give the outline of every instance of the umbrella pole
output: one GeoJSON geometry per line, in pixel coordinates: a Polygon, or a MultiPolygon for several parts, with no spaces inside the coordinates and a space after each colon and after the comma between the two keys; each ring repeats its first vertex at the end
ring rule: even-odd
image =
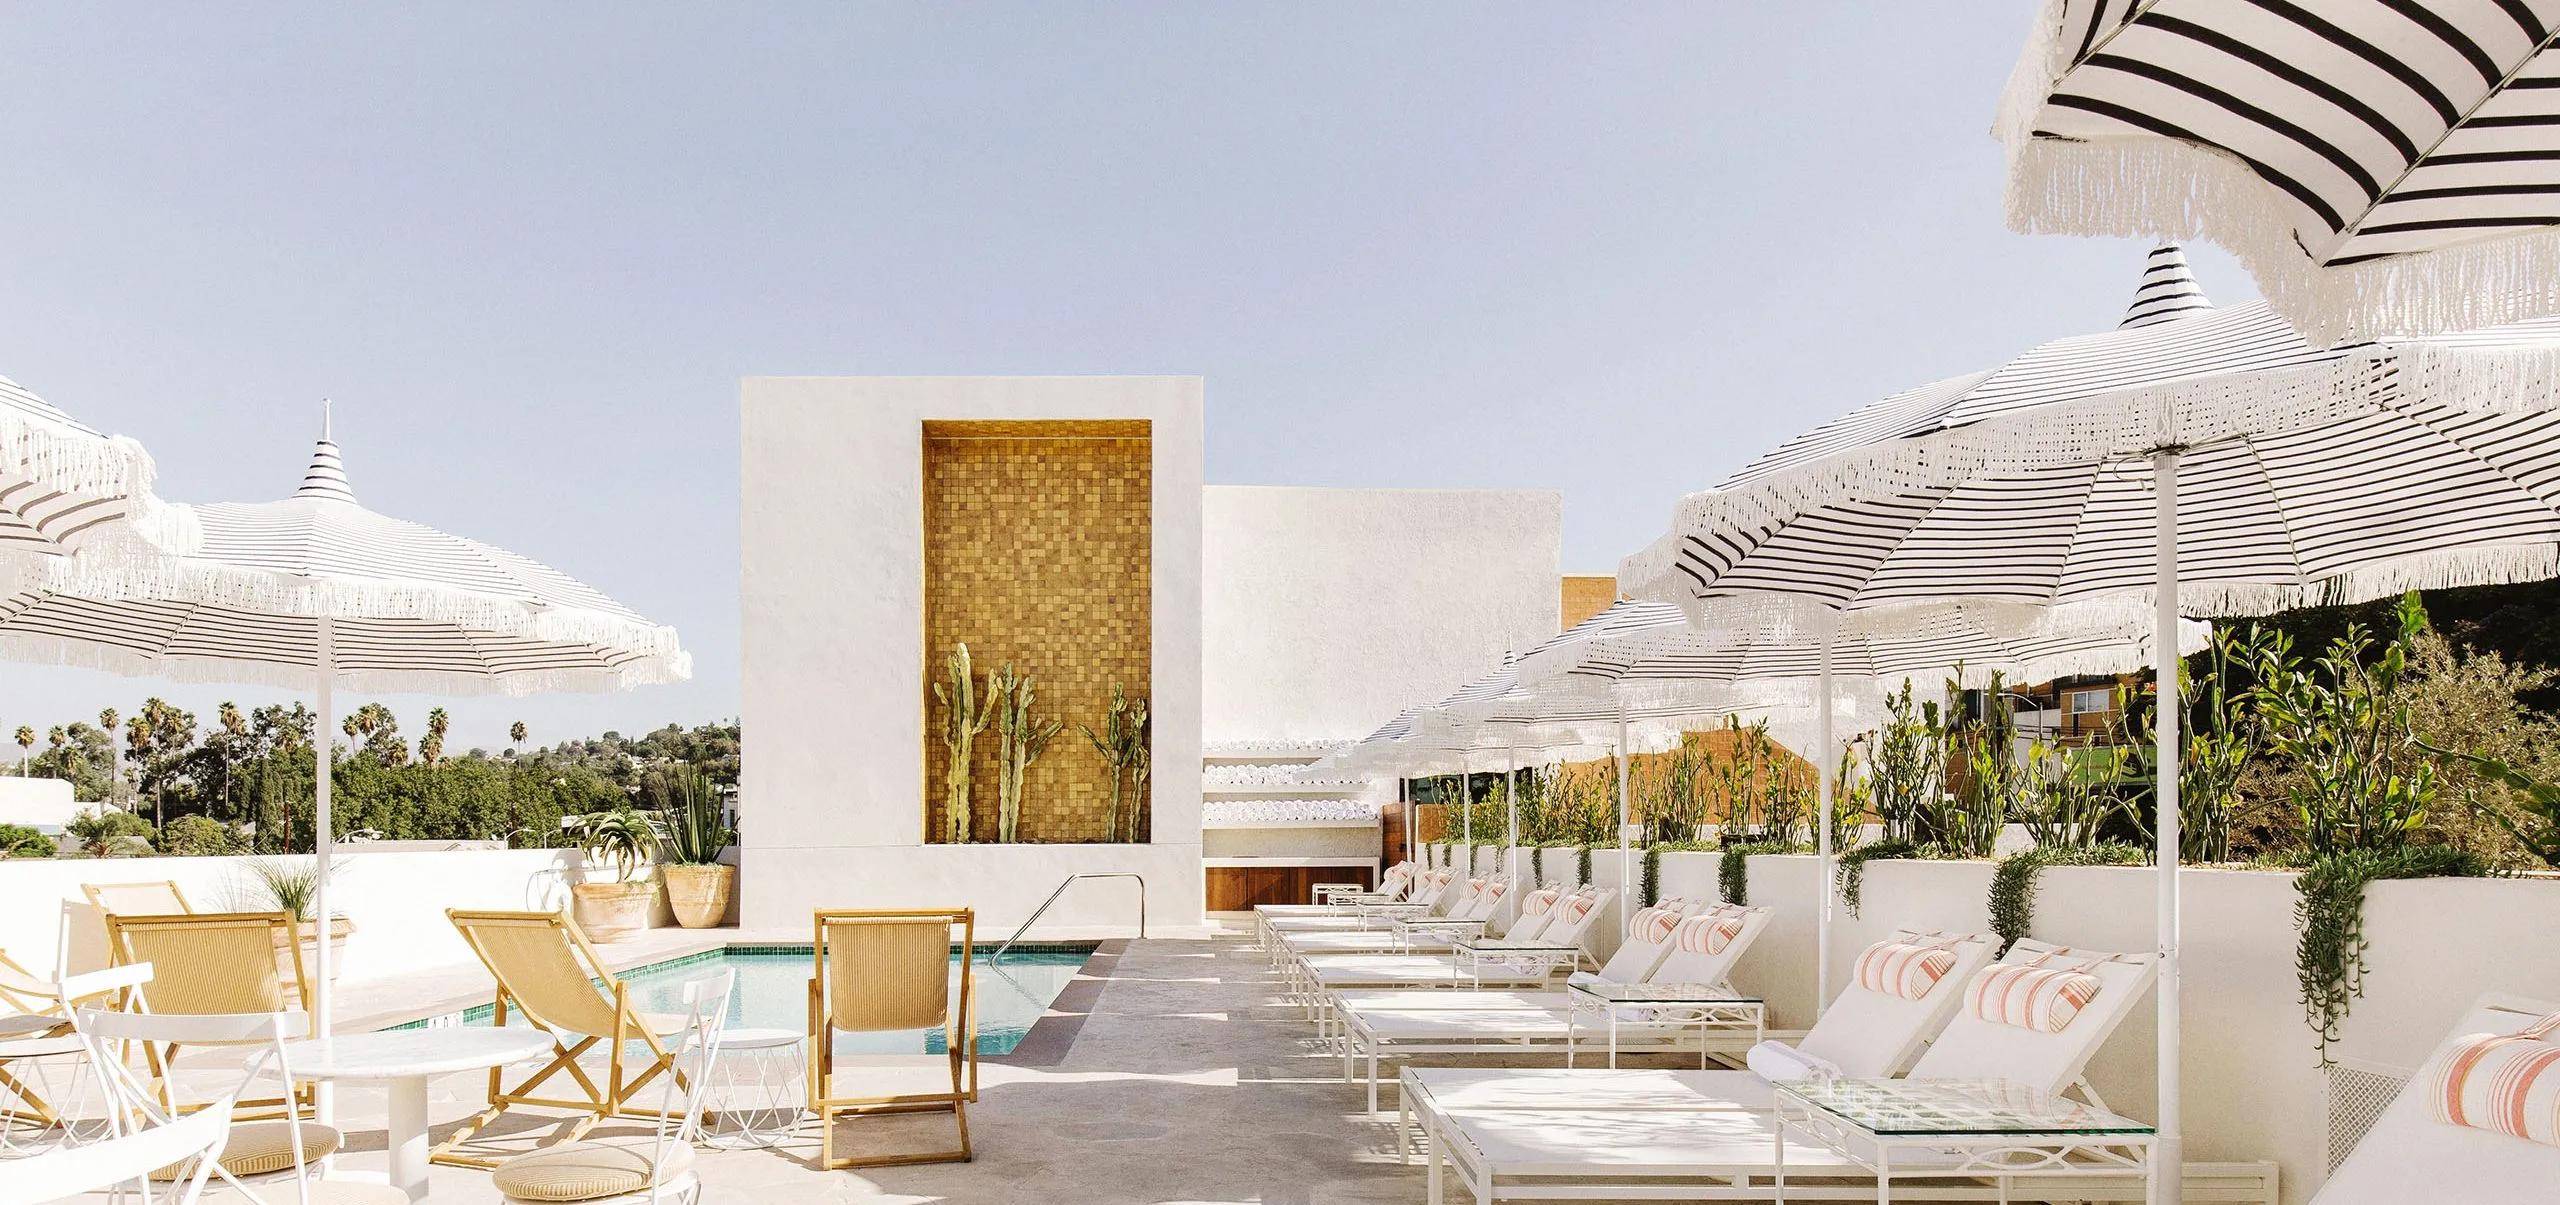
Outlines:
{"type": "Polygon", "coordinates": [[[1460,757],[1458,775],[1458,801],[1462,816],[1462,844],[1466,847],[1468,862],[1465,873],[1471,878],[1477,874],[1473,853],[1470,789],[1464,756],[1460,757]]]}
{"type": "Polygon", "coordinates": [[[2183,718],[2180,697],[2178,622],[2179,571],[2176,540],[2179,452],[2164,449],[2152,455],[2155,492],[2155,711],[2157,930],[2160,960],[2157,990],[2158,1163],[2151,1193],[2152,1205],[2177,1205],[2182,1189],[2180,970],[2181,747],[2178,732],[2183,718]]]}
{"type": "Polygon", "coordinates": [[[1627,902],[1640,894],[1641,886],[1635,879],[1633,852],[1628,831],[1632,823],[1629,789],[1630,755],[1625,705],[1622,699],[1617,706],[1616,729],[1617,747],[1618,826],[1621,880],[1620,890],[1621,898],[1619,916],[1632,916],[1632,911],[1627,902]]]}
{"type": "MultiPolygon", "coordinates": [[[[335,728],[332,693],[335,672],[333,623],[328,616],[318,618],[317,627],[315,806],[315,885],[312,912],[317,937],[313,972],[317,978],[313,993],[312,1030],[315,1037],[327,1038],[333,1033],[334,1011],[332,996],[333,961],[330,887],[333,852],[332,797],[335,728]]],[[[332,1085],[324,1080],[316,1085],[315,1115],[322,1124],[332,1124],[334,1109],[332,1085]]]]}
{"type": "Polygon", "coordinates": [[[1516,888],[1519,882],[1520,858],[1518,842],[1517,774],[1516,751],[1506,747],[1506,764],[1505,793],[1507,813],[1507,863],[1506,872],[1516,888]]]}
{"type": "Polygon", "coordinates": [[[1818,788],[1817,837],[1818,868],[1821,875],[1817,912],[1817,992],[1814,1012],[1818,1020],[1830,1000],[1829,980],[1834,873],[1833,820],[1837,787],[1833,777],[1837,762],[1834,747],[1834,669],[1833,652],[1837,623],[1836,615],[1824,624],[1819,665],[1819,707],[1816,763],[1818,788]]]}

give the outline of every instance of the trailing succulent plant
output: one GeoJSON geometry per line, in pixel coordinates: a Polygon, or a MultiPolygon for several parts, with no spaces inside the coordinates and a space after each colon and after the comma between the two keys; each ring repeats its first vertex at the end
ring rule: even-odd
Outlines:
{"type": "Polygon", "coordinates": [[[1887,859],[1912,859],[1924,856],[1923,850],[1914,842],[1888,838],[1847,852],[1838,856],[1837,886],[1844,906],[1850,917],[1858,917],[1860,910],[1864,866],[1871,861],[1887,859]]]}
{"type": "Polygon", "coordinates": [[[2135,846],[2115,842],[2089,845],[2059,844],[2026,849],[2001,860],[1995,868],[1988,895],[1988,909],[1993,928],[2002,939],[2001,953],[2031,933],[2039,872],[2047,866],[2138,865],[2148,861],[2148,852],[2135,846]]]}

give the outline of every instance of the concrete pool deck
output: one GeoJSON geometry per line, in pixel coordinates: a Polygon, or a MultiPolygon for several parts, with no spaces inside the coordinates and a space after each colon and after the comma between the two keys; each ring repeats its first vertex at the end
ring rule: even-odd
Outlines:
{"type": "MultiPolygon", "coordinates": [[[[699,1151],[706,1205],[768,1205],[802,1201],[981,1202],[997,1205],[1068,1202],[1225,1203],[1417,1202],[1423,1198],[1422,1170],[1396,1161],[1393,1126],[1363,1119],[1361,1089],[1339,1080],[1341,1061],[1315,1051],[1308,1022],[1282,998],[1264,960],[1240,925],[1214,933],[1128,942],[1091,968],[1108,976],[1071,985],[1053,1014],[1083,1013],[1062,1042],[1043,1043],[1041,1029],[1013,1059],[985,1063],[981,1101],[969,1111],[976,1158],[972,1163],[830,1172],[814,1170],[815,1129],[776,1150],[699,1151]]],[[[850,1121],[838,1133],[853,1149],[928,1148],[951,1140],[947,1114],[850,1121]]],[[[340,1119],[353,1133],[343,1169],[380,1172],[384,1099],[380,1090],[352,1084],[340,1090],[340,1119]]],[[[434,1082],[429,1117],[439,1137],[477,1110],[484,1099],[485,1076],[465,1073],[434,1082]]],[[[765,934],[720,930],[687,946],[676,936],[624,943],[613,950],[615,962],[646,963],[713,945],[770,939],[765,934]]],[[[500,1200],[484,1171],[439,1166],[432,1170],[433,1201],[482,1205],[500,1200]]],[[[526,1109],[501,1124],[500,1148],[529,1148],[552,1130],[526,1109]]],[[[648,1133],[645,1122],[599,1126],[598,1136],[648,1133]]]]}

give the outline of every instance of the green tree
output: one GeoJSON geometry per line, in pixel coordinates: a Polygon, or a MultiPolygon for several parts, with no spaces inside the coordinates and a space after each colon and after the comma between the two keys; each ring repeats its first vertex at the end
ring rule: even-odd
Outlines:
{"type": "Polygon", "coordinates": [[[233,830],[212,818],[199,814],[178,817],[161,828],[154,843],[160,853],[173,856],[220,856],[245,852],[245,844],[233,830]]]}
{"type": "Polygon", "coordinates": [[[57,844],[35,828],[13,824],[0,824],[0,857],[17,858],[42,858],[54,856],[57,844]]]}
{"type": "Polygon", "coordinates": [[[16,742],[22,749],[20,776],[24,778],[27,774],[30,755],[36,740],[36,734],[31,726],[21,725],[16,729],[15,736],[16,742]]]}
{"type": "Polygon", "coordinates": [[[153,833],[151,826],[137,816],[108,807],[86,809],[76,815],[65,827],[83,852],[93,857],[106,857],[148,849],[153,833]]]}

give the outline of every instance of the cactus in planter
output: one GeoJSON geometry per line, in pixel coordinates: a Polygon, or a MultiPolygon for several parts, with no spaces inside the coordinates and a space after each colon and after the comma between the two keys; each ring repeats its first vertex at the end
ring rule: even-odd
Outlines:
{"type": "Polygon", "coordinates": [[[988,680],[999,740],[999,793],[998,842],[1013,843],[1017,841],[1024,780],[1029,766],[1038,760],[1063,726],[1059,720],[1034,718],[1032,711],[1036,696],[1032,674],[1015,675],[1009,662],[988,680]]]}
{"type": "Polygon", "coordinates": [[[943,739],[948,752],[946,792],[945,840],[950,843],[968,843],[972,824],[971,781],[975,737],[994,720],[994,710],[981,703],[967,645],[959,642],[947,662],[950,683],[934,683],[934,695],[944,706],[943,739]]]}

